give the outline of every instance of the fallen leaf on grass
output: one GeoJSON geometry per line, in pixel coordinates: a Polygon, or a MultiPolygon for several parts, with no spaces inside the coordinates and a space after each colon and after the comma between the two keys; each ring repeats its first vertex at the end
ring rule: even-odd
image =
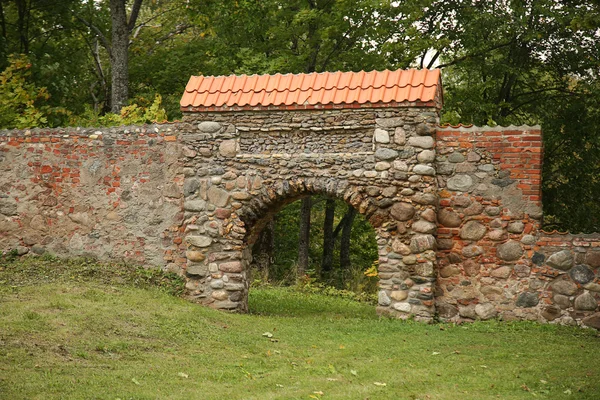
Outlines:
{"type": "Polygon", "coordinates": [[[272,338],[273,336],[274,335],[270,332],[266,332],[261,335],[268,338],[272,338]]]}
{"type": "Polygon", "coordinates": [[[355,370],[350,370],[350,373],[355,376],[357,376],[357,371],[355,370]]]}
{"type": "Polygon", "coordinates": [[[435,356],[436,355],[442,354],[439,352],[434,352],[431,354],[435,356]]]}
{"type": "Polygon", "coordinates": [[[181,372],[180,371],[177,375],[180,377],[184,378],[188,378],[189,376],[188,374],[181,372]]]}
{"type": "Polygon", "coordinates": [[[327,378],[327,381],[338,381],[338,379],[336,378],[327,378]]]}
{"type": "Polygon", "coordinates": [[[140,385],[140,384],[139,380],[138,382],[136,378],[132,378],[131,380],[134,384],[139,385],[140,385]]]}
{"type": "Polygon", "coordinates": [[[569,389],[567,389],[562,393],[569,395],[573,394],[571,393],[573,392],[569,389]]]}
{"type": "Polygon", "coordinates": [[[378,382],[374,382],[373,384],[377,386],[384,387],[388,385],[386,383],[378,382]]]}
{"type": "Polygon", "coordinates": [[[521,385],[522,390],[529,392],[530,390],[527,385],[523,384],[524,385],[521,385]]]}
{"type": "Polygon", "coordinates": [[[284,386],[280,384],[276,384],[276,387],[279,388],[283,388],[284,386]]]}

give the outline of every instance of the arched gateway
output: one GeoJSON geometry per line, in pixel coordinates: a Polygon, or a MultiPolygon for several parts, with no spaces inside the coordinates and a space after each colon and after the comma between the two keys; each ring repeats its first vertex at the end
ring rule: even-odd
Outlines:
{"type": "Polygon", "coordinates": [[[442,101],[439,70],[397,71],[259,76],[191,77],[181,102],[186,121],[194,124],[182,141],[189,161],[185,166],[185,204],[188,288],[196,299],[215,308],[247,310],[248,271],[251,260],[251,245],[266,221],[285,204],[307,194],[320,193],[345,200],[367,218],[376,231],[379,254],[380,287],[379,298],[380,311],[400,315],[411,315],[427,320],[434,315],[433,289],[436,273],[435,239],[437,204],[434,163],[436,126],[442,101]]]}

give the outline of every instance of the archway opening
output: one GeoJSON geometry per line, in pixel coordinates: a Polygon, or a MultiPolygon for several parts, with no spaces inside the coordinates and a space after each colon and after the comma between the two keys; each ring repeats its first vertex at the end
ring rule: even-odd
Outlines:
{"type": "Polygon", "coordinates": [[[254,225],[250,233],[248,245],[251,249],[252,261],[250,265],[251,286],[271,285],[278,286],[292,286],[302,291],[313,292],[321,292],[369,302],[375,304],[377,299],[378,279],[377,271],[378,257],[378,248],[375,230],[363,215],[345,201],[321,194],[315,194],[308,196],[288,199],[254,225]]]}

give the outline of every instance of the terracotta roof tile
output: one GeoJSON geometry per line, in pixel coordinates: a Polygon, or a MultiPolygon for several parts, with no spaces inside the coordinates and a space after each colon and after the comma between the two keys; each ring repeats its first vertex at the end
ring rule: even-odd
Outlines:
{"type": "Polygon", "coordinates": [[[437,107],[441,106],[442,99],[440,70],[410,70],[355,72],[332,72],[305,74],[234,76],[192,76],[187,84],[180,103],[183,111],[203,110],[224,111],[239,108],[251,107],[286,108],[286,107],[311,108],[334,105],[338,107],[353,104],[371,104],[426,103],[437,107]]]}

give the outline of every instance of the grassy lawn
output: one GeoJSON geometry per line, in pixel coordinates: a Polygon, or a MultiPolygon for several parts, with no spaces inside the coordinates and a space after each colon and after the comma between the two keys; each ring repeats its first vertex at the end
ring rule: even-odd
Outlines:
{"type": "Polygon", "coordinates": [[[600,399],[600,339],[596,331],[547,325],[489,322],[458,326],[446,324],[429,325],[378,318],[372,306],[337,298],[303,294],[287,289],[251,289],[251,315],[226,314],[192,304],[173,295],[174,288],[165,277],[151,277],[141,272],[125,272],[125,266],[101,266],[91,263],[48,261],[5,262],[0,268],[0,399],[390,399],[600,399]]]}

